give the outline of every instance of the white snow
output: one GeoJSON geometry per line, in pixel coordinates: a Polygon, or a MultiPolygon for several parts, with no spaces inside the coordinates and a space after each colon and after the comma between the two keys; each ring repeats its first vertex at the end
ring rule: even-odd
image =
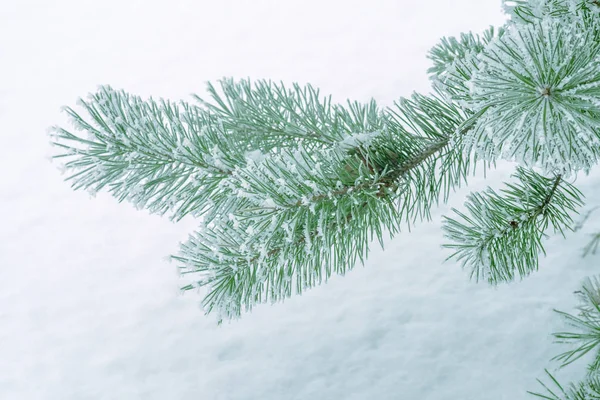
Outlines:
{"type": "MultiPolygon", "coordinates": [[[[205,317],[198,305],[201,297],[193,292],[179,295],[183,280],[165,259],[200,223],[189,217],[176,224],[115,200],[103,190],[92,200],[86,192],[73,192],[54,165],[44,157],[53,151],[44,133],[47,127],[68,122],[61,109],[105,83],[143,97],[191,100],[191,91],[205,96],[204,83],[226,76],[313,84],[336,101],[374,99],[388,106],[401,95],[428,90],[426,52],[442,36],[503,23],[499,0],[470,0],[413,2],[393,0],[181,1],[4,1],[0,10],[0,119],[3,150],[0,165],[0,399],[20,400],[141,399],[273,400],[296,399],[518,400],[531,398],[524,391],[538,388],[536,380],[559,349],[548,335],[563,326],[551,309],[573,310],[580,281],[597,270],[598,256],[582,260],[579,255],[588,233],[600,226],[599,214],[593,213],[584,228],[565,239],[554,235],[547,243],[548,256],[540,261],[540,271],[524,281],[494,288],[472,282],[454,262],[441,263],[449,253],[442,250],[441,216],[453,206],[461,209],[467,192],[498,184],[509,176],[514,165],[503,163],[484,180],[481,173],[432,215],[433,219],[387,241],[385,252],[375,244],[366,265],[280,305],[262,305],[236,322],[217,327],[214,317],[205,317]]],[[[576,183],[594,206],[600,187],[598,168],[588,177],[579,176],[576,183]]],[[[583,361],[557,375],[565,381],[580,379],[585,369],[583,361]]]]}
{"type": "Polygon", "coordinates": [[[250,160],[255,163],[259,163],[263,160],[265,159],[265,155],[258,150],[253,150],[255,151],[248,152],[246,153],[246,157],[249,161],[250,160]]]}
{"type": "Polygon", "coordinates": [[[341,141],[340,141],[339,145],[340,149],[347,150],[355,148],[361,145],[365,145],[368,146],[371,141],[381,133],[377,131],[375,132],[365,132],[349,135],[341,141]]]}

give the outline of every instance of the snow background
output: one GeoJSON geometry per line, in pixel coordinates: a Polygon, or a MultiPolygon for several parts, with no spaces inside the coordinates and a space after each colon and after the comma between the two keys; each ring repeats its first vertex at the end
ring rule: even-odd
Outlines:
{"type": "MultiPolygon", "coordinates": [[[[71,190],[58,171],[45,157],[52,153],[44,130],[67,120],[59,110],[104,83],[139,95],[191,100],[190,92],[204,94],[204,82],[225,76],[261,78],[313,84],[338,100],[375,98],[383,106],[414,91],[428,92],[426,52],[440,37],[503,23],[499,0],[364,1],[334,0],[241,1],[21,1],[5,2],[0,9],[0,135],[3,143],[0,167],[0,399],[34,399],[327,399],[514,400],[531,398],[524,391],[538,389],[536,380],[560,348],[549,335],[563,326],[551,308],[571,311],[581,279],[595,272],[598,257],[579,258],[587,234],[600,225],[600,218],[594,214],[585,228],[564,240],[558,235],[547,241],[548,256],[541,259],[540,271],[523,281],[495,288],[472,282],[455,262],[441,263],[450,252],[442,250],[441,216],[452,207],[461,208],[467,193],[491,185],[497,189],[515,166],[503,163],[484,180],[480,174],[433,214],[433,219],[388,241],[385,252],[374,246],[367,265],[282,304],[260,306],[237,322],[217,327],[214,318],[202,315],[197,293],[178,294],[182,281],[163,257],[174,253],[196,224],[189,218],[175,224],[100,193],[96,198],[71,190]]],[[[593,206],[600,182],[600,174],[596,171],[576,182],[593,206]]],[[[582,361],[557,375],[566,382],[581,378],[586,364],[582,361]]]]}

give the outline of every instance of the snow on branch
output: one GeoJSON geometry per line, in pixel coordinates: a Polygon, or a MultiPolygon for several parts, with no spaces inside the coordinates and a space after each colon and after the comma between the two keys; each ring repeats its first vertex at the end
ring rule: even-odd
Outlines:
{"type": "Polygon", "coordinates": [[[444,217],[444,234],[453,243],[442,245],[455,251],[447,259],[454,258],[471,271],[471,277],[477,281],[486,280],[491,284],[511,281],[518,277],[522,278],[537,270],[539,253],[545,253],[541,238],[550,224],[555,231],[564,235],[564,230],[572,230],[572,214],[577,212],[577,208],[582,205],[582,194],[559,175],[547,178],[532,171],[519,167],[514,175],[518,182],[509,184],[500,194],[489,188],[481,193],[471,193],[465,205],[469,215],[452,208],[459,218],[444,217]]]}

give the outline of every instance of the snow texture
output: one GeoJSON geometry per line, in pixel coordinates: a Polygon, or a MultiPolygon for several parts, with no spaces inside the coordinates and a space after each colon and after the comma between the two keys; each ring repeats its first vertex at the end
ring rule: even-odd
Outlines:
{"type": "MultiPolygon", "coordinates": [[[[0,121],[3,149],[0,170],[0,399],[38,400],[123,399],[179,399],[242,400],[323,399],[516,400],[530,398],[524,391],[537,388],[535,380],[558,351],[549,334],[562,326],[551,308],[572,311],[581,279],[595,272],[598,258],[579,259],[581,246],[600,221],[593,213],[585,228],[564,240],[553,236],[547,243],[548,257],[541,259],[540,270],[524,281],[494,288],[471,282],[455,263],[443,263],[441,216],[452,206],[460,208],[468,192],[499,184],[513,172],[513,164],[503,163],[484,180],[480,174],[434,214],[432,223],[423,223],[387,242],[385,251],[374,248],[365,266],[276,306],[262,305],[236,322],[219,327],[197,307],[201,297],[192,292],[179,296],[180,277],[164,257],[177,251],[177,244],[201,223],[189,217],[176,224],[118,201],[101,191],[92,200],[86,192],[73,192],[55,166],[44,157],[52,151],[44,134],[46,127],[67,122],[60,109],[104,83],[144,97],[190,100],[189,92],[204,94],[204,82],[227,76],[313,84],[339,101],[377,99],[383,106],[414,91],[428,91],[426,51],[442,36],[503,23],[499,0],[470,0],[414,2],[378,0],[371,2],[341,0],[235,1],[25,1],[5,1],[0,9],[0,121]]],[[[593,205],[600,183],[600,175],[596,170],[576,182],[593,205]]],[[[580,379],[585,369],[584,361],[558,374],[564,381],[580,379]]]]}

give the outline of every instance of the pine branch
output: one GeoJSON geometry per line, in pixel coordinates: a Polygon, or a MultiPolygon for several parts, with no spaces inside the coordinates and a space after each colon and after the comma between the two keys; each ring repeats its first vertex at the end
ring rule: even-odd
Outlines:
{"type": "Polygon", "coordinates": [[[505,13],[511,16],[512,23],[521,24],[533,24],[548,18],[560,19],[572,21],[577,19],[583,25],[582,28],[588,29],[593,25],[600,9],[600,2],[596,0],[503,0],[503,6],[505,13]]]}
{"type": "Polygon", "coordinates": [[[128,200],[140,208],[147,207],[150,212],[161,214],[172,212],[171,220],[179,220],[189,213],[197,217],[207,214],[213,203],[212,194],[236,166],[245,166],[249,158],[260,158],[271,153],[275,154],[283,148],[322,148],[342,141],[344,150],[354,149],[353,142],[360,142],[355,133],[373,132],[380,129],[381,119],[375,102],[364,105],[348,102],[348,106],[332,105],[330,98],[320,99],[319,92],[308,85],[303,88],[295,84],[293,90],[264,81],[257,82],[253,88],[249,80],[238,83],[223,79],[220,86],[227,96],[225,101],[209,83],[209,90],[215,105],[201,99],[204,109],[184,102],[177,104],[166,101],[144,100],[106,86],[101,88],[86,101],[80,99],[80,104],[90,117],[90,122],[70,108],[65,108],[75,129],[87,133],[88,139],[59,127],[51,129],[52,143],[62,150],[53,159],[65,158],[69,161],[62,168],[75,172],[66,179],[72,180],[74,189],[83,188],[94,194],[106,187],[119,201],[128,200]]]}
{"type": "Polygon", "coordinates": [[[466,151],[475,152],[479,158],[491,161],[500,158],[517,162],[528,167],[541,167],[546,175],[557,172],[566,176],[580,170],[587,171],[598,162],[600,155],[600,68],[600,43],[594,39],[595,30],[582,30],[576,22],[559,19],[549,19],[507,30],[502,36],[490,43],[480,55],[469,82],[470,90],[463,95],[464,106],[474,111],[486,109],[474,128],[465,138],[466,151]]]}
{"type": "Polygon", "coordinates": [[[544,383],[540,379],[536,379],[544,388],[546,392],[545,394],[527,391],[527,393],[542,399],[551,400],[600,400],[600,378],[596,377],[591,377],[583,381],[576,384],[570,384],[566,390],[548,370],[544,370],[550,378],[552,382],[560,392],[554,392],[544,383]]]}
{"type": "Polygon", "coordinates": [[[248,79],[235,82],[232,78],[219,80],[220,91],[210,83],[207,84],[212,103],[194,94],[196,99],[229,130],[255,138],[259,141],[256,146],[266,153],[269,139],[273,141],[272,148],[285,142],[284,147],[294,147],[301,143],[306,148],[325,148],[345,140],[353,132],[371,132],[380,129],[380,117],[377,105],[373,100],[365,105],[348,101],[347,105],[332,104],[331,96],[321,97],[319,90],[309,85],[302,87],[298,84],[293,84],[289,90],[284,84],[263,80],[252,82],[248,79]]]}
{"type": "MultiPolygon", "coordinates": [[[[428,58],[433,62],[433,66],[427,70],[432,80],[437,81],[446,82],[446,75],[451,75],[456,72],[457,66],[461,66],[467,65],[468,61],[483,51],[488,44],[496,37],[501,36],[504,32],[503,28],[498,29],[491,26],[480,36],[471,32],[461,34],[459,38],[453,37],[445,37],[441,39],[441,42],[428,51],[428,58]]],[[[467,80],[469,79],[461,76],[460,80],[467,80]]]]}
{"type": "MultiPolygon", "coordinates": [[[[366,251],[368,231],[374,232],[381,225],[394,229],[395,209],[370,191],[364,190],[342,196],[338,195],[325,196],[320,188],[333,187],[347,175],[346,167],[349,161],[332,152],[321,154],[312,151],[296,154],[297,165],[292,173],[286,172],[284,167],[291,154],[286,153],[244,170],[238,170],[229,182],[231,191],[227,197],[231,197],[243,187],[247,201],[231,212],[228,218],[219,221],[215,218],[215,224],[194,237],[182,247],[183,256],[174,258],[190,265],[186,269],[203,277],[198,286],[210,285],[211,289],[204,301],[209,313],[215,306],[227,317],[238,316],[242,305],[249,309],[256,303],[270,300],[278,300],[291,294],[292,278],[299,291],[312,286],[323,278],[323,266],[326,270],[326,279],[331,273],[331,268],[342,274],[358,257],[362,258],[366,251]],[[311,204],[306,194],[314,190],[321,192],[320,201],[311,204]],[[321,161],[322,165],[315,171],[310,168],[321,161]],[[297,197],[305,198],[301,204],[297,205],[297,197]],[[278,179],[282,179],[283,187],[279,186],[278,179]],[[283,173],[285,178],[276,178],[283,173]],[[268,208],[259,205],[270,204],[268,208]],[[290,279],[283,282],[283,276],[290,279]]],[[[355,165],[360,168],[360,159],[355,159],[355,165]]],[[[382,232],[378,231],[380,241],[382,232]]]]}
{"type": "Polygon", "coordinates": [[[597,348],[600,344],[600,277],[585,278],[581,291],[578,291],[580,303],[578,309],[580,313],[576,316],[557,310],[553,310],[561,315],[568,324],[575,329],[575,331],[554,333],[553,336],[558,339],[558,343],[577,344],[576,348],[565,352],[553,358],[562,362],[561,368],[579,359],[592,350],[596,350],[595,358],[589,366],[589,374],[596,374],[600,372],[600,353],[597,348]]]}
{"type": "Polygon", "coordinates": [[[402,100],[395,108],[384,113],[384,128],[367,141],[362,141],[351,151],[342,151],[348,143],[323,150],[300,146],[243,168],[238,168],[222,187],[226,188],[215,202],[210,220],[212,224],[190,238],[182,247],[181,254],[172,258],[184,264],[181,273],[198,275],[200,279],[182,289],[207,286],[208,292],[203,301],[207,312],[216,311],[222,319],[238,317],[243,310],[248,311],[257,303],[280,301],[291,295],[294,288],[299,293],[328,279],[332,273],[344,274],[359,260],[364,263],[370,242],[376,237],[382,246],[384,230],[392,235],[399,231],[401,219],[413,220],[425,214],[443,191],[458,185],[466,175],[467,161],[454,163],[452,168],[439,162],[447,157],[461,158],[461,148],[446,149],[451,137],[469,128],[463,124],[470,119],[457,108],[438,99],[416,95],[410,100],[402,100]],[[230,200],[242,196],[238,201],[230,200]]]}
{"type": "Polygon", "coordinates": [[[468,267],[471,271],[470,277],[477,280],[486,279],[491,284],[512,281],[517,273],[522,278],[538,269],[538,256],[540,252],[545,253],[541,240],[545,230],[550,225],[564,236],[564,229],[571,229],[571,218],[569,214],[582,204],[581,192],[566,182],[558,175],[551,179],[519,167],[514,175],[520,182],[516,184],[508,184],[508,189],[502,190],[504,197],[489,188],[484,193],[474,193],[469,196],[466,206],[470,217],[453,208],[460,220],[444,217],[443,229],[446,237],[455,243],[442,245],[455,250],[446,260],[456,257],[456,261],[461,261],[462,267],[468,267]]]}
{"type": "Polygon", "coordinates": [[[165,101],[144,100],[103,86],[86,101],[80,99],[80,103],[91,119],[90,123],[71,108],[65,108],[76,130],[87,132],[87,138],[54,126],[51,131],[52,144],[62,150],[53,159],[66,159],[65,170],[75,172],[65,180],[71,180],[73,189],[85,189],[94,194],[106,187],[119,201],[128,200],[139,208],[146,207],[152,212],[162,214],[172,212],[171,219],[178,220],[189,213],[200,215],[205,212],[209,199],[208,194],[225,178],[230,175],[235,165],[244,164],[247,145],[239,138],[224,135],[219,125],[206,112],[182,102],[178,105],[165,101]]]}
{"type": "Polygon", "coordinates": [[[286,279],[294,278],[298,293],[334,272],[342,274],[358,260],[362,262],[375,235],[382,244],[384,229],[395,234],[403,217],[408,221],[428,215],[432,204],[464,180],[470,164],[463,159],[458,139],[454,148],[448,149],[449,139],[468,118],[460,109],[436,97],[414,96],[381,113],[373,101],[365,106],[350,102],[344,107],[319,100],[318,91],[294,85],[293,91],[264,81],[252,87],[249,82],[224,81],[221,88],[227,93],[223,99],[209,86],[215,104],[203,103],[204,108],[164,101],[147,100],[102,86],[88,101],[79,102],[92,121],[67,108],[75,129],[87,132],[87,139],[59,127],[53,128],[54,142],[63,152],[54,158],[67,158],[66,169],[75,172],[68,178],[75,189],[84,188],[94,193],[106,187],[119,201],[126,200],[157,213],[172,212],[172,219],[179,219],[188,214],[202,216],[210,230],[198,234],[183,250],[187,255],[179,259],[188,265],[184,272],[209,272],[215,276],[199,283],[216,289],[207,298],[206,303],[226,309],[230,316],[239,313],[239,308],[268,297],[276,300],[289,295],[289,286],[257,274],[257,269],[287,274],[286,279]],[[281,260],[283,254],[296,260],[286,271],[281,260]],[[249,282],[239,283],[245,273],[251,273],[249,282]],[[319,118],[302,111],[303,107],[311,109],[319,118]],[[400,207],[393,203],[401,197],[405,200],[400,207]],[[225,301],[227,291],[236,304],[225,301]],[[251,285],[241,292],[240,285],[251,285]],[[240,273],[232,273],[241,265],[240,273]]]}

